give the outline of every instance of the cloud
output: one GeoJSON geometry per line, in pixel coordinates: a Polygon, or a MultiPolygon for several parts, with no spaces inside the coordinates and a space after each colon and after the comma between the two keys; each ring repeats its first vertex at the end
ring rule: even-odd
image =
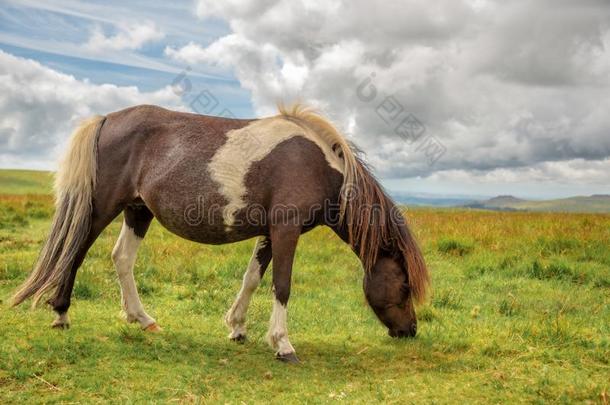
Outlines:
{"type": "MultiPolygon", "coordinates": [[[[81,59],[65,61],[61,69],[81,75],[71,67],[79,69],[84,60],[103,62],[96,65],[88,64],[86,68],[87,72],[106,70],[103,79],[107,82],[119,81],[125,83],[124,77],[116,73],[118,69],[133,67],[161,73],[180,73],[183,67],[170,62],[162,53],[163,45],[168,42],[184,44],[194,37],[205,44],[227,32],[226,24],[219,21],[200,25],[193,6],[182,2],[148,1],[145,8],[130,2],[111,0],[100,2],[77,2],[70,0],[43,2],[32,0],[6,0],[0,7],[0,48],[10,51],[15,47],[27,49],[27,56],[37,60],[47,60],[51,57],[62,56],[81,59]],[[108,70],[107,63],[121,65],[108,70]]],[[[200,78],[235,82],[228,72],[200,66],[192,75],[200,78]]],[[[142,82],[134,81],[139,87],[142,82]]],[[[95,80],[95,72],[90,76],[95,80]]]]}
{"type": "Polygon", "coordinates": [[[199,0],[197,10],[201,18],[221,18],[228,22],[232,31],[206,46],[194,43],[178,48],[166,48],[165,54],[186,64],[209,63],[232,68],[243,87],[250,91],[258,114],[272,114],[277,99],[301,99],[316,104],[365,150],[370,161],[384,178],[399,178],[455,172],[469,173],[475,178],[482,172],[500,173],[504,170],[525,179],[534,168],[548,174],[539,178],[564,178],[586,182],[589,169],[610,156],[610,43],[610,11],[605,0],[545,0],[534,2],[527,0],[434,0],[424,3],[413,0],[391,0],[377,6],[363,0],[346,3],[339,1],[253,1],[241,8],[235,1],[221,2],[199,0]],[[396,134],[396,127],[410,113],[425,126],[425,134],[414,143],[396,134]],[[446,148],[444,153],[432,166],[421,141],[434,141],[446,148]],[[371,101],[358,95],[358,86],[369,79],[377,94],[371,101]],[[383,106],[393,101],[402,114],[395,119],[383,106]],[[549,170],[555,163],[566,170],[549,170]]]}
{"type": "Polygon", "coordinates": [[[147,103],[161,105],[176,109],[183,109],[180,99],[169,86],[153,92],[140,92],[137,87],[123,87],[110,84],[96,85],[56,71],[32,60],[22,58],[0,51],[0,128],[0,165],[4,167],[32,167],[45,168],[52,167],[58,154],[78,121],[94,114],[104,114],[133,105],[147,103]]]}
{"type": "Polygon", "coordinates": [[[100,25],[95,25],[88,42],[84,45],[87,49],[95,52],[100,52],[110,50],[114,51],[121,50],[133,50],[142,48],[146,43],[157,41],[161,39],[165,36],[154,23],[148,21],[144,22],[131,24],[118,24],[117,27],[119,31],[115,34],[107,37],[100,25]]]}
{"type": "Polygon", "coordinates": [[[526,179],[530,182],[546,183],[551,182],[557,182],[566,184],[577,183],[586,183],[604,186],[608,184],[608,173],[610,173],[610,157],[602,160],[588,161],[581,159],[553,162],[545,162],[525,167],[505,169],[501,168],[485,171],[472,171],[456,170],[440,171],[433,174],[428,178],[433,181],[446,182],[453,182],[472,185],[491,184],[517,184],[526,179]]]}

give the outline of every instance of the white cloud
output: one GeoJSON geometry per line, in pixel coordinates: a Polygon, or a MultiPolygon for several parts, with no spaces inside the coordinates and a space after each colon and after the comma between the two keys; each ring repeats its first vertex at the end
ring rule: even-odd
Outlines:
{"type": "Polygon", "coordinates": [[[0,167],[29,167],[48,168],[53,166],[58,153],[78,121],[94,114],[104,114],[133,105],[147,103],[161,105],[176,109],[182,109],[181,99],[168,86],[153,92],[140,92],[137,87],[123,87],[110,84],[96,85],[53,70],[35,61],[14,56],[0,50],[0,167]]]}
{"type": "Polygon", "coordinates": [[[502,181],[501,170],[523,179],[541,170],[541,177],[587,182],[589,169],[610,156],[610,25],[610,11],[605,0],[556,0],[528,1],[472,0],[388,1],[378,5],[362,0],[346,3],[339,1],[253,1],[243,8],[233,1],[223,2],[199,0],[197,11],[202,18],[212,17],[225,19],[233,31],[207,46],[192,43],[182,48],[166,48],[166,55],[186,63],[213,63],[232,68],[243,86],[251,92],[254,105],[259,115],[272,113],[277,99],[303,99],[318,105],[346,130],[365,151],[382,176],[389,178],[428,176],[437,172],[463,172],[475,179],[482,172],[490,172],[497,181],[502,181]],[[431,167],[423,152],[397,136],[394,130],[397,122],[387,124],[375,111],[385,96],[391,96],[426,125],[426,135],[433,136],[447,148],[444,156],[431,167]],[[357,97],[356,88],[372,71],[377,95],[373,101],[364,102],[357,97]],[[555,163],[566,170],[550,170],[555,163]]]}
{"type": "Polygon", "coordinates": [[[164,33],[160,31],[158,27],[153,22],[145,21],[145,22],[129,24],[123,23],[117,25],[118,32],[112,36],[107,36],[100,25],[95,25],[90,37],[85,46],[89,51],[100,52],[109,50],[113,51],[124,50],[133,50],[142,48],[146,43],[157,41],[164,37],[164,33]]]}
{"type": "MultiPolygon", "coordinates": [[[[147,1],[145,7],[120,0],[106,0],[102,2],[90,2],[67,0],[57,0],[50,2],[42,2],[34,0],[4,0],[11,6],[2,7],[2,18],[13,23],[0,26],[0,42],[5,50],[6,46],[27,49],[33,59],[44,58],[39,52],[76,58],[69,61],[64,60],[64,66],[76,67],[80,71],[81,59],[119,65],[107,73],[105,80],[112,83],[117,77],[124,78],[117,70],[124,66],[146,69],[152,71],[178,74],[184,68],[167,60],[160,51],[167,41],[183,44],[194,38],[205,44],[227,32],[226,24],[218,20],[212,23],[201,24],[194,12],[194,5],[185,2],[147,1]],[[18,29],[25,26],[29,29],[18,29]]],[[[191,72],[192,76],[207,79],[221,80],[233,83],[234,79],[228,72],[208,67],[199,66],[198,72],[191,72]]],[[[107,67],[102,64],[86,66],[87,71],[98,71],[107,67]]]]}
{"type": "Polygon", "coordinates": [[[430,181],[449,182],[455,182],[469,185],[494,184],[518,184],[525,179],[529,182],[544,184],[550,182],[556,182],[568,184],[575,183],[586,183],[598,185],[602,187],[608,185],[608,173],[610,173],[610,157],[602,160],[590,161],[580,159],[552,162],[545,162],[525,167],[513,168],[500,168],[487,171],[476,171],[454,170],[440,171],[429,176],[430,181]]]}

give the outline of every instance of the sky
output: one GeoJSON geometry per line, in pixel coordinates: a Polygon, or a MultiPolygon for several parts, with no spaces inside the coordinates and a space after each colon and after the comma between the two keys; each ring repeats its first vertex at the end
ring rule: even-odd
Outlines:
{"type": "Polygon", "coordinates": [[[391,192],[416,195],[485,196],[508,194],[528,198],[549,198],[610,193],[610,3],[606,0],[388,0],[378,4],[363,0],[143,1],[0,1],[0,168],[52,169],[73,128],[82,118],[144,103],[207,114],[240,117],[274,115],[277,102],[303,101],[320,109],[359,148],[382,182],[391,192]]]}

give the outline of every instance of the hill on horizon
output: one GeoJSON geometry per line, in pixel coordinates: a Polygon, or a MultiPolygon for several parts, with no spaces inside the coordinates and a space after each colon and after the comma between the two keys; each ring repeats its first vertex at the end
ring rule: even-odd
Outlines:
{"type": "Polygon", "coordinates": [[[518,198],[510,195],[497,196],[487,200],[473,202],[463,205],[463,207],[472,208],[493,210],[512,211],[533,211],[556,212],[565,212],[610,213],[610,195],[599,194],[588,196],[577,196],[559,199],[541,200],[530,200],[518,198]]]}

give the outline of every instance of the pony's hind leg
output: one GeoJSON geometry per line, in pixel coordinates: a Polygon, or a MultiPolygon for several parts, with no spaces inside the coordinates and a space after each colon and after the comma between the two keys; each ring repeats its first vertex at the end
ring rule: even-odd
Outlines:
{"type": "Polygon", "coordinates": [[[153,218],[153,214],[143,205],[125,207],[124,213],[124,220],[120,234],[112,253],[112,259],[115,265],[118,276],[121,289],[121,301],[126,316],[126,320],[131,323],[138,322],[143,329],[151,331],[161,331],[155,320],[146,313],[140,300],[134,278],[133,269],[135,262],[138,248],[153,218]]]}
{"type": "Polygon", "coordinates": [[[47,301],[52,307],[57,314],[56,318],[51,325],[54,328],[65,329],[69,328],[70,322],[68,312],[71,302],[71,297],[77,272],[83,261],[89,249],[101,233],[112,221],[119,212],[109,210],[105,211],[95,210],[92,214],[92,220],[90,229],[88,235],[79,248],[76,254],[69,273],[62,284],[58,286],[53,297],[47,301]]]}
{"type": "Polygon", "coordinates": [[[87,240],[79,250],[76,256],[69,274],[63,284],[58,287],[53,298],[50,299],[46,302],[51,305],[56,314],[56,318],[51,325],[52,328],[63,329],[68,329],[70,325],[70,320],[68,314],[68,310],[71,303],[71,297],[76,275],[77,272],[85,257],[88,250],[95,239],[91,240],[87,240]]]}
{"type": "Polygon", "coordinates": [[[260,237],[257,241],[245,274],[244,274],[241,288],[233,304],[225,316],[225,321],[230,330],[229,339],[240,342],[244,341],[246,337],[246,329],[245,322],[247,310],[252,296],[259,284],[271,260],[272,251],[270,238],[266,237],[260,237]]]}

